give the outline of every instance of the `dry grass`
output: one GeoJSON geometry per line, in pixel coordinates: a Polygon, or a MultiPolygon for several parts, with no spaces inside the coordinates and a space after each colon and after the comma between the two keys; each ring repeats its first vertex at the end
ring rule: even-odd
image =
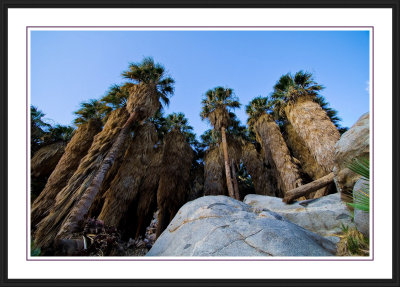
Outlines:
{"type": "MultiPolygon", "coordinates": [[[[340,136],[339,132],[326,113],[319,104],[312,101],[306,98],[304,99],[301,98],[293,104],[288,105],[285,110],[288,119],[298,136],[307,148],[314,159],[319,168],[323,170],[324,174],[328,174],[332,171],[334,164],[334,147],[340,136]]],[[[317,168],[313,168],[314,171],[317,168]]]]}
{"type": "Polygon", "coordinates": [[[265,114],[256,121],[255,128],[257,141],[260,142],[263,148],[265,156],[265,160],[270,163],[275,176],[277,179],[278,187],[281,193],[280,195],[284,196],[286,192],[299,186],[303,183],[302,182],[298,168],[290,154],[290,152],[282,135],[278,126],[269,114],[265,114]]]}
{"type": "Polygon", "coordinates": [[[343,232],[338,235],[341,239],[337,246],[337,256],[369,256],[369,239],[367,238],[355,228],[343,228],[343,232]]]}
{"type": "MultiPolygon", "coordinates": [[[[104,128],[100,133],[96,135],[90,148],[86,156],[81,161],[78,167],[65,186],[57,195],[55,199],[55,203],[48,216],[39,223],[35,236],[35,242],[38,247],[48,247],[56,237],[59,229],[75,204],[79,201],[81,197],[89,186],[102,162],[129,116],[125,108],[121,108],[112,112],[104,128]]],[[[117,160],[115,164],[119,163],[117,160]]]]}
{"type": "Polygon", "coordinates": [[[160,180],[157,195],[157,203],[159,210],[159,218],[157,230],[157,237],[164,230],[180,208],[185,203],[190,187],[189,179],[190,177],[190,171],[194,154],[193,150],[185,140],[185,136],[181,132],[174,129],[166,135],[164,151],[162,158],[160,180]]]}
{"type": "Polygon", "coordinates": [[[46,216],[49,210],[53,205],[57,194],[63,189],[77,168],[81,160],[87,153],[93,141],[94,136],[101,130],[102,125],[101,121],[91,120],[89,122],[81,125],[79,127],[65,149],[65,151],[54,170],[50,176],[43,191],[32,205],[31,216],[32,229],[46,216]]]}

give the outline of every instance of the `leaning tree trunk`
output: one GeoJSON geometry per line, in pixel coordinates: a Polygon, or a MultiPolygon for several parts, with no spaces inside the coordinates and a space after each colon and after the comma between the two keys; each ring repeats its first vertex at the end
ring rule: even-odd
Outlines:
{"type": "Polygon", "coordinates": [[[55,202],[48,215],[39,223],[35,236],[35,243],[40,247],[46,247],[50,245],[55,238],[66,218],[67,218],[75,204],[82,196],[92,181],[98,170],[103,160],[106,156],[112,145],[112,143],[118,135],[121,128],[128,118],[128,114],[125,108],[121,108],[112,112],[102,131],[96,135],[90,148],[86,156],[80,162],[78,167],[64,188],[59,192],[55,198],[55,202]]]}
{"type": "Polygon", "coordinates": [[[226,178],[227,183],[228,193],[230,197],[235,198],[235,195],[233,187],[230,169],[229,160],[227,143],[226,138],[226,131],[225,127],[222,127],[221,130],[222,139],[222,143],[224,155],[225,168],[226,178]]]}
{"type": "Polygon", "coordinates": [[[118,228],[122,217],[125,215],[131,203],[137,199],[141,182],[146,173],[147,168],[153,155],[153,148],[158,139],[154,125],[151,123],[145,123],[137,129],[133,140],[124,157],[124,159],[116,175],[110,185],[110,186],[103,196],[105,198],[103,207],[97,219],[103,220],[105,225],[118,228]]]}
{"type": "Polygon", "coordinates": [[[295,188],[302,184],[300,173],[290,154],[289,150],[277,124],[273,119],[271,115],[263,114],[257,121],[255,126],[257,141],[261,143],[265,154],[266,160],[271,163],[276,175],[279,189],[284,197],[286,192],[295,188]]]}
{"type": "Polygon", "coordinates": [[[158,237],[168,225],[179,209],[185,202],[190,188],[189,177],[190,179],[190,171],[194,154],[192,149],[185,139],[185,136],[179,131],[174,129],[166,135],[164,151],[162,159],[160,180],[157,195],[157,203],[159,210],[158,223],[156,235],[158,237]]]}
{"type": "Polygon", "coordinates": [[[317,102],[316,103],[309,99],[300,99],[292,105],[287,106],[285,111],[288,119],[299,137],[308,149],[310,153],[314,158],[320,169],[323,169],[325,175],[332,171],[334,164],[334,147],[340,136],[339,132],[326,113],[317,102]]]}
{"type": "Polygon", "coordinates": [[[81,125],[79,127],[74,134],[71,140],[68,144],[63,155],[49,178],[44,189],[37,199],[33,202],[31,212],[31,221],[33,230],[37,224],[46,216],[51,208],[54,204],[56,195],[63,189],[76,170],[81,160],[87,153],[93,141],[94,136],[101,130],[102,124],[100,120],[90,120],[89,122],[81,125]]]}
{"type": "Polygon", "coordinates": [[[130,116],[120,131],[118,136],[112,146],[106,157],[103,161],[99,169],[89,187],[85,192],[62,225],[57,237],[61,238],[75,232],[88,213],[89,209],[100,189],[104,178],[114,161],[125,141],[129,133],[133,123],[142,121],[152,116],[159,109],[160,105],[156,86],[153,84],[142,84],[132,86],[130,90],[130,95],[127,104],[127,109],[130,114],[130,116]]]}

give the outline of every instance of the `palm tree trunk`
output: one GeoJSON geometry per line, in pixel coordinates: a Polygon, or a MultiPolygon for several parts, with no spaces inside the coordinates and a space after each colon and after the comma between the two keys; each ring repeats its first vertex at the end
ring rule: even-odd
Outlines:
{"type": "Polygon", "coordinates": [[[74,232],[78,229],[79,225],[85,218],[90,208],[90,207],[99,191],[102,184],[105,176],[113,164],[121,148],[124,144],[126,138],[130,131],[131,126],[137,119],[137,113],[135,112],[130,115],[130,116],[122,128],[119,134],[101,165],[89,187],[82,196],[78,203],[72,209],[69,216],[64,223],[58,232],[57,237],[60,238],[68,235],[74,232]]]}
{"type": "Polygon", "coordinates": [[[233,184],[235,195],[235,199],[240,200],[239,189],[239,188],[236,176],[235,164],[233,160],[231,162],[232,174],[232,178],[233,184]]]}
{"type": "Polygon", "coordinates": [[[229,163],[229,159],[227,146],[226,135],[225,127],[222,127],[221,130],[222,138],[222,142],[224,154],[225,168],[227,184],[228,192],[230,197],[235,198],[235,194],[233,188],[230,169],[229,163]]]}
{"type": "Polygon", "coordinates": [[[77,130],[71,140],[66,147],[65,152],[50,176],[43,191],[32,205],[31,214],[31,221],[32,229],[36,229],[36,225],[45,217],[52,206],[54,205],[56,196],[66,185],[78,167],[81,159],[86,155],[93,141],[94,137],[101,129],[101,122],[96,120],[90,120],[89,122],[81,125],[77,130]]]}
{"type": "Polygon", "coordinates": [[[292,125],[297,134],[303,141],[318,165],[323,170],[324,174],[328,174],[332,171],[334,164],[334,147],[340,136],[338,131],[326,113],[319,104],[307,99],[299,100],[294,104],[287,107],[285,111],[289,121],[292,125]]]}
{"type": "Polygon", "coordinates": [[[266,161],[270,162],[277,178],[278,186],[283,196],[285,196],[286,192],[295,188],[302,184],[300,173],[290,154],[289,150],[277,124],[267,113],[258,119],[255,126],[257,139],[262,145],[264,152],[266,161]]]}

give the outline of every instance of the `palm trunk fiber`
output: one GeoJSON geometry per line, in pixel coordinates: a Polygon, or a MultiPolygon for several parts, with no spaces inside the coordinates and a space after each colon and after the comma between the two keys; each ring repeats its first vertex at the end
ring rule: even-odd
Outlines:
{"type": "Polygon", "coordinates": [[[294,104],[288,105],[285,111],[288,119],[298,136],[304,143],[320,168],[327,174],[332,171],[334,164],[334,147],[340,136],[339,132],[326,113],[319,104],[314,102],[310,99],[298,99],[294,104]]]}
{"type": "Polygon", "coordinates": [[[191,165],[194,153],[190,145],[186,142],[185,137],[180,131],[175,129],[166,135],[164,151],[162,159],[160,180],[157,195],[157,201],[159,212],[159,219],[156,236],[158,237],[164,230],[180,208],[185,203],[190,187],[189,182],[191,165]],[[169,215],[169,221],[167,221],[167,215],[169,215]]]}
{"type": "Polygon", "coordinates": [[[117,174],[111,183],[109,188],[104,194],[104,204],[98,218],[99,219],[104,221],[105,225],[118,228],[121,220],[127,211],[132,202],[136,200],[139,192],[139,187],[143,177],[145,176],[147,167],[148,167],[153,156],[153,147],[158,140],[156,131],[154,125],[151,123],[146,123],[138,128],[131,143],[129,148],[125,154],[124,159],[119,169],[117,174]]]}
{"type": "Polygon", "coordinates": [[[277,124],[272,118],[271,115],[265,114],[257,120],[255,127],[257,140],[262,145],[265,155],[265,161],[270,162],[276,176],[280,193],[285,197],[286,192],[299,186],[302,184],[300,173],[290,154],[289,150],[277,124]]]}
{"type": "Polygon", "coordinates": [[[237,181],[236,174],[235,163],[232,159],[231,163],[232,177],[232,181],[234,189],[235,197],[233,197],[237,200],[240,200],[239,186],[237,181]]]}
{"type": "Polygon", "coordinates": [[[226,131],[225,127],[221,127],[222,142],[224,157],[225,169],[228,192],[228,193],[230,197],[235,198],[235,193],[233,187],[230,169],[229,163],[229,159],[227,143],[226,136],[226,131]]]}
{"type": "Polygon", "coordinates": [[[279,193],[277,186],[277,182],[275,177],[273,176],[273,172],[269,163],[265,161],[264,152],[261,147],[260,153],[252,143],[247,143],[243,148],[243,154],[242,159],[245,166],[247,170],[251,177],[254,187],[256,194],[272,196],[277,196],[279,193]]]}
{"type": "Polygon", "coordinates": [[[129,116],[125,108],[121,108],[112,112],[104,128],[100,133],[96,135],[90,148],[86,156],[80,162],[79,166],[71,177],[66,185],[56,196],[54,205],[49,214],[39,223],[35,236],[35,242],[38,247],[48,247],[56,237],[60,230],[61,225],[65,222],[66,218],[70,213],[76,202],[78,202],[92,181],[113,143],[119,134],[122,127],[127,120],[129,116]]]}
{"type": "Polygon", "coordinates": [[[37,151],[31,160],[31,180],[30,187],[31,187],[30,194],[32,203],[41,194],[44,188],[47,183],[49,177],[57,165],[65,150],[66,142],[60,141],[55,143],[42,147],[37,151]]]}
{"type": "MultiPolygon", "coordinates": [[[[286,126],[286,140],[288,145],[293,153],[294,157],[295,157],[300,161],[301,165],[302,171],[309,176],[312,180],[316,180],[326,175],[328,173],[324,169],[320,167],[320,166],[310,152],[304,141],[298,135],[296,131],[289,122],[286,126]]],[[[311,193],[307,195],[307,198],[313,198],[317,194],[325,194],[329,187],[325,187],[320,190],[311,193]]]]}
{"type": "Polygon", "coordinates": [[[224,178],[225,174],[224,169],[224,162],[220,147],[216,146],[216,147],[209,148],[206,152],[204,160],[205,163],[204,168],[204,195],[227,195],[226,185],[226,181],[224,178]]]}
{"type": "Polygon", "coordinates": [[[37,199],[33,202],[31,212],[31,219],[32,229],[34,230],[36,226],[44,217],[48,215],[50,208],[54,205],[56,196],[65,186],[76,170],[81,160],[87,153],[93,141],[94,136],[101,130],[102,125],[100,121],[96,120],[90,120],[89,122],[81,125],[79,127],[74,134],[71,140],[68,144],[63,155],[54,170],[50,176],[44,189],[37,199]]]}
{"type": "Polygon", "coordinates": [[[89,187],[86,190],[78,202],[73,207],[70,213],[62,225],[57,235],[58,238],[64,238],[76,231],[77,231],[80,225],[84,220],[96,196],[100,190],[101,186],[106,175],[114,163],[122,148],[131,130],[132,125],[137,121],[138,117],[137,113],[132,113],[121,129],[116,139],[99,168],[89,187]]]}

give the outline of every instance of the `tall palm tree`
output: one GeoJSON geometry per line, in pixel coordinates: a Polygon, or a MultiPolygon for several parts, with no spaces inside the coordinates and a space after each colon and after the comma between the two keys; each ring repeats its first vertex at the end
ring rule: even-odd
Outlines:
{"type": "Polygon", "coordinates": [[[129,97],[126,106],[130,116],[121,129],[119,134],[115,140],[107,155],[100,166],[90,185],[77,203],[71,211],[60,230],[59,234],[69,234],[78,229],[79,225],[85,218],[94,199],[98,193],[105,176],[119,154],[122,147],[134,123],[142,121],[154,115],[160,109],[161,105],[160,100],[166,105],[170,102],[168,97],[174,92],[174,80],[166,75],[165,67],[157,63],[151,58],[144,58],[142,62],[138,63],[131,63],[128,70],[122,73],[123,78],[131,80],[131,84],[125,86],[129,91],[129,97]]]}
{"type": "Polygon", "coordinates": [[[230,119],[229,110],[240,107],[240,104],[238,100],[234,95],[232,89],[220,87],[215,88],[207,91],[202,101],[202,111],[200,115],[202,119],[208,119],[214,129],[222,131],[221,132],[223,149],[224,153],[225,170],[227,183],[228,192],[230,197],[235,198],[235,195],[231,176],[230,165],[226,136],[226,128],[228,127],[230,119]]]}
{"type": "Polygon", "coordinates": [[[336,115],[330,111],[325,110],[320,105],[327,107],[319,93],[324,87],[314,81],[311,73],[300,71],[293,75],[289,73],[281,77],[274,86],[272,97],[275,101],[281,112],[283,112],[297,134],[314,158],[320,169],[326,174],[332,171],[334,154],[334,146],[339,139],[340,135],[338,130],[334,123],[337,119],[336,115]]]}
{"type": "Polygon", "coordinates": [[[46,132],[51,126],[51,125],[45,122],[43,118],[44,118],[45,114],[36,107],[32,105],[31,106],[30,112],[31,124],[31,156],[33,157],[34,152],[35,152],[40,148],[43,143],[43,137],[46,133],[46,132]]]}
{"type": "Polygon", "coordinates": [[[255,97],[246,107],[246,112],[248,116],[248,122],[249,129],[253,131],[256,135],[257,140],[263,148],[266,161],[270,163],[276,175],[278,186],[283,196],[284,196],[286,192],[297,187],[302,184],[300,173],[290,154],[290,152],[281,133],[279,128],[272,115],[272,102],[266,97],[255,97]]]}

